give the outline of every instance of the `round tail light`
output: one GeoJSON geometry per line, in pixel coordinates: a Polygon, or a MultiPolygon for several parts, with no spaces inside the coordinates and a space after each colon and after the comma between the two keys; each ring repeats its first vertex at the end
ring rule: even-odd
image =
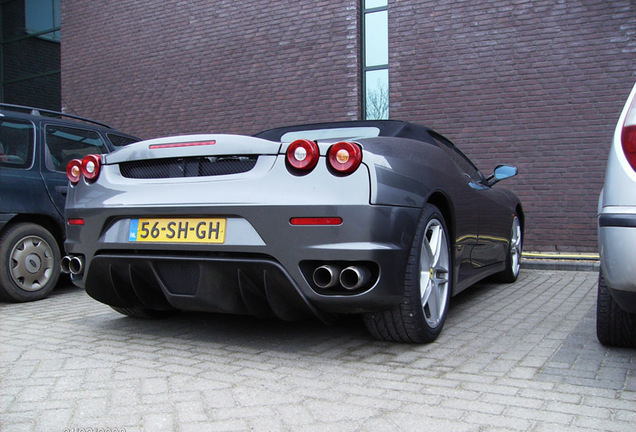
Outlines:
{"type": "Polygon", "coordinates": [[[346,174],[354,172],[360,165],[362,158],[362,152],[360,148],[357,144],[349,142],[339,142],[330,147],[328,154],[329,165],[338,172],[346,174]]]}
{"type": "Polygon", "coordinates": [[[626,157],[632,168],[632,169],[636,170],[636,126],[627,126],[622,129],[621,139],[623,151],[626,157]]]}
{"type": "Polygon", "coordinates": [[[636,171],[636,96],[635,94],[628,109],[621,132],[621,143],[624,154],[632,168],[636,171]]]}
{"type": "Polygon", "coordinates": [[[72,184],[75,185],[79,182],[82,172],[82,160],[78,159],[73,159],[68,163],[66,171],[67,177],[72,184]]]}
{"type": "Polygon", "coordinates": [[[82,172],[87,182],[94,182],[99,175],[100,170],[101,166],[101,159],[99,155],[91,154],[85,157],[82,162],[82,172]]]}
{"type": "Polygon", "coordinates": [[[319,149],[317,144],[313,141],[304,139],[300,139],[291,143],[288,148],[286,154],[286,160],[292,167],[298,170],[307,172],[313,169],[317,164],[319,157],[319,149]]]}

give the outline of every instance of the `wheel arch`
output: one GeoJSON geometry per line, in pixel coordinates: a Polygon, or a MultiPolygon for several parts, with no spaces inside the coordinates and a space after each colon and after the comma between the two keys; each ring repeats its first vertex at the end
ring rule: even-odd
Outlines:
{"type": "Polygon", "coordinates": [[[434,205],[441,211],[445,221],[449,236],[449,246],[452,254],[450,255],[452,272],[451,296],[453,296],[457,293],[458,275],[455,252],[456,248],[456,240],[455,217],[452,202],[447,195],[440,191],[436,191],[428,198],[427,203],[434,205]]]}
{"type": "Polygon", "coordinates": [[[520,203],[517,203],[515,210],[516,213],[520,221],[520,222],[522,229],[525,227],[525,215],[523,211],[522,206],[520,203]]]}
{"type": "Polygon", "coordinates": [[[451,251],[455,245],[455,221],[453,209],[451,201],[447,195],[440,191],[436,191],[428,197],[427,203],[434,205],[439,209],[444,217],[447,227],[449,234],[451,245],[451,251]]]}
{"type": "Polygon", "coordinates": [[[524,214],[522,206],[520,202],[518,202],[515,208],[515,211],[519,219],[519,220],[521,227],[521,245],[523,249],[523,245],[525,236],[525,214],[524,214]]]}
{"type": "Polygon", "coordinates": [[[11,226],[21,223],[31,223],[39,225],[48,230],[56,240],[61,251],[64,251],[64,241],[65,235],[64,230],[64,226],[59,223],[56,219],[46,215],[36,214],[18,214],[5,224],[0,232],[0,236],[11,226]]]}

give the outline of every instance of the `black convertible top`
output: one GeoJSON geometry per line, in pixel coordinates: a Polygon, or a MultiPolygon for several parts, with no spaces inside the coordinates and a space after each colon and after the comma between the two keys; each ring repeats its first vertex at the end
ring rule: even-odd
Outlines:
{"type": "Polygon", "coordinates": [[[253,136],[273,141],[281,141],[283,136],[291,132],[296,132],[312,130],[334,129],[345,128],[370,127],[379,129],[379,135],[374,136],[387,137],[397,137],[408,138],[421,141],[430,142],[429,128],[413,123],[397,120],[362,120],[358,121],[329,122],[282,127],[261,131],[253,136]]]}

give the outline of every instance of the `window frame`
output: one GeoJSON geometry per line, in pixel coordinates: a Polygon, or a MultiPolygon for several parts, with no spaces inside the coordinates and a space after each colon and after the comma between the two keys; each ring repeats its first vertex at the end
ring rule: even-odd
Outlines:
{"type": "Polygon", "coordinates": [[[380,118],[369,118],[367,110],[368,88],[367,76],[369,72],[386,71],[387,75],[387,94],[389,91],[389,79],[388,74],[389,70],[388,35],[388,22],[389,18],[388,1],[384,2],[386,4],[380,6],[366,7],[367,0],[361,0],[361,56],[362,68],[361,72],[362,90],[361,105],[362,113],[361,117],[365,120],[379,120],[388,119],[390,118],[388,93],[387,96],[387,113],[386,117],[380,118]],[[367,16],[371,14],[385,11],[387,15],[387,63],[371,66],[367,66],[367,41],[366,34],[367,16]]]}

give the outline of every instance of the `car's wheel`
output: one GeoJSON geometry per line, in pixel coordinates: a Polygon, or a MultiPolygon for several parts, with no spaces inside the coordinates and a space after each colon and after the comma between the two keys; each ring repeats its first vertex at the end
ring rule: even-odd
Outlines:
{"type": "Polygon", "coordinates": [[[111,306],[112,309],[124,315],[135,318],[148,319],[158,319],[165,318],[176,315],[178,312],[178,310],[157,310],[134,307],[133,308],[119,307],[111,306]]]}
{"type": "Polygon", "coordinates": [[[522,230],[519,218],[516,214],[513,219],[508,250],[506,258],[506,265],[505,270],[496,275],[496,279],[505,283],[512,283],[517,280],[520,270],[520,264],[522,249],[522,230]]]}
{"type": "Polygon", "coordinates": [[[7,229],[0,239],[0,299],[7,301],[24,302],[38,300],[47,296],[53,289],[58,281],[60,268],[60,251],[57,241],[48,230],[39,225],[31,223],[22,223],[11,226],[7,229]]]}
{"type": "Polygon", "coordinates": [[[434,341],[440,333],[445,321],[449,303],[452,285],[452,259],[449,234],[444,217],[437,207],[427,204],[423,210],[410,252],[405,275],[403,302],[399,306],[387,311],[365,314],[364,319],[366,327],[373,336],[381,340],[416,343],[426,343],[434,341]]]}
{"type": "Polygon", "coordinates": [[[597,338],[602,344],[608,346],[627,347],[636,348],[636,314],[631,314],[622,310],[614,300],[608,288],[601,271],[599,273],[597,304],[597,338]]]}

